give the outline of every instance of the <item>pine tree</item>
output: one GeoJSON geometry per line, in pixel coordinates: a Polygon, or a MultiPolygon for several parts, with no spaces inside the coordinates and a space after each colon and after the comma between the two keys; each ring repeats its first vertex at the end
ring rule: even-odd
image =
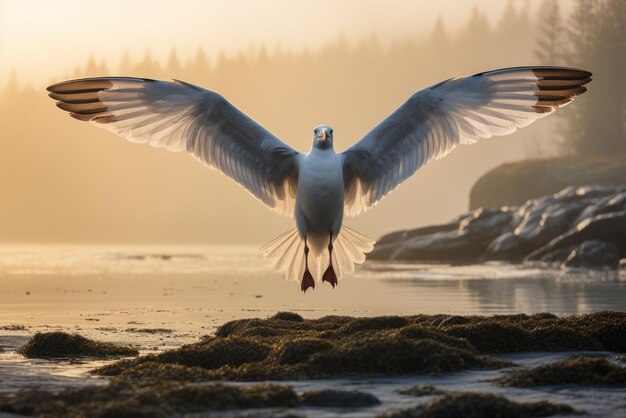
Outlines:
{"type": "Polygon", "coordinates": [[[588,69],[594,73],[594,80],[590,86],[590,92],[578,101],[568,112],[569,116],[566,131],[566,139],[573,150],[580,155],[590,155],[612,157],[626,154],[626,82],[623,76],[623,69],[626,62],[626,32],[624,26],[626,19],[626,3],[622,0],[578,0],[573,13],[570,18],[568,35],[572,50],[570,56],[570,65],[588,69]]]}
{"type": "Polygon", "coordinates": [[[168,77],[180,77],[182,68],[175,48],[173,46],[170,51],[169,57],[165,68],[167,69],[165,71],[168,75],[168,77]]]}
{"type": "Polygon", "coordinates": [[[536,43],[535,54],[540,64],[547,65],[561,65],[564,57],[563,48],[564,36],[564,32],[561,14],[559,4],[557,0],[544,0],[541,6],[538,18],[539,22],[539,34],[536,43]]]}

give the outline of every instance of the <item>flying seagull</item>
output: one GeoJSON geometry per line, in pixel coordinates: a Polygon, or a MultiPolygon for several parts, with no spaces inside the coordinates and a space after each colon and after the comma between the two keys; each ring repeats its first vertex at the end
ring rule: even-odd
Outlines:
{"type": "Polygon", "coordinates": [[[236,108],[219,94],[182,81],[164,81],[126,77],[89,78],[60,82],[47,88],[50,97],[58,101],[57,106],[75,118],[112,131],[132,142],[145,143],[172,151],[186,151],[209,167],[221,171],[274,211],[295,218],[295,227],[261,248],[265,256],[273,261],[275,269],[293,279],[301,279],[301,291],[315,287],[316,280],[336,285],[339,278],[354,272],[354,265],[362,263],[375,242],[342,224],[344,215],[355,216],[373,206],[430,160],[444,157],[459,144],[471,144],[483,138],[506,135],[552,113],[586,91],[585,84],[591,81],[591,73],[580,69],[557,67],[516,67],[484,72],[468,77],[449,79],[415,93],[402,105],[351,147],[337,154],[334,149],[334,132],[330,126],[322,125],[314,128],[312,147],[308,154],[300,153],[280,140],[236,108]]]}

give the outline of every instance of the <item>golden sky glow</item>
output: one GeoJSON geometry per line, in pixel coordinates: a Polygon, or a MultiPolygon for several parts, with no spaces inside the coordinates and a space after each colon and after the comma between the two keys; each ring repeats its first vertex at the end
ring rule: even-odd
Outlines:
{"type": "MultiPolygon", "coordinates": [[[[45,82],[64,73],[85,62],[91,54],[98,60],[105,59],[110,64],[116,63],[125,51],[139,56],[149,47],[156,57],[164,59],[173,47],[185,58],[194,53],[199,46],[204,47],[211,58],[223,52],[231,54],[237,51],[265,44],[271,49],[279,45],[288,50],[299,51],[305,48],[315,48],[343,33],[352,42],[375,33],[383,41],[399,38],[427,35],[431,31],[438,15],[443,16],[447,28],[453,32],[467,21],[473,7],[477,7],[493,22],[501,15],[508,2],[504,0],[481,0],[471,1],[449,0],[320,0],[314,1],[292,0],[231,0],[227,1],[159,0],[109,0],[105,2],[77,0],[0,0],[0,77],[5,78],[8,72],[15,70],[23,79],[38,83],[45,82]]],[[[541,0],[512,0],[516,6],[522,7],[527,1],[531,11],[536,10],[541,0]]],[[[561,0],[563,11],[569,9],[572,0],[561,0]]]]}
{"type": "MultiPolygon", "coordinates": [[[[41,242],[264,243],[294,225],[292,221],[272,213],[220,173],[210,171],[189,157],[126,142],[110,133],[76,121],[59,111],[42,87],[66,78],[117,75],[182,79],[219,92],[256,121],[301,152],[310,150],[312,128],[327,123],[335,128],[335,147],[338,152],[355,142],[416,91],[444,79],[507,66],[542,64],[534,55],[540,0],[511,0],[516,9],[528,11],[529,19],[505,18],[506,0],[476,0],[476,7],[490,23],[485,31],[480,18],[472,20],[474,2],[455,0],[421,1],[324,0],[316,1],[271,0],[267,1],[156,1],[0,0],[1,41],[0,90],[0,137],[4,146],[0,159],[0,241],[41,242]],[[444,18],[446,34],[432,34],[438,15],[444,18]],[[181,62],[164,65],[173,49],[181,62]],[[201,46],[212,65],[195,57],[201,46]],[[127,52],[131,63],[120,69],[120,58],[127,52]],[[6,82],[13,69],[19,86],[6,82]],[[160,63],[144,59],[147,48],[160,63]],[[276,45],[295,54],[275,54],[276,45]],[[268,54],[260,54],[261,45],[267,45],[268,54]],[[228,59],[217,59],[223,51],[228,59]]],[[[549,118],[512,135],[462,147],[441,161],[430,163],[372,210],[346,224],[373,238],[393,230],[447,221],[467,210],[469,190],[477,178],[493,167],[508,161],[544,156],[556,139],[550,128],[557,118],[549,118]]],[[[573,1],[560,1],[565,16],[573,1]]]]}

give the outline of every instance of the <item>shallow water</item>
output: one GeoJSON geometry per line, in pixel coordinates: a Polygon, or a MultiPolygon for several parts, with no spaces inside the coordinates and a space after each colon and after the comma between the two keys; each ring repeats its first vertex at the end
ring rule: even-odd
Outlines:
{"type": "MultiPolygon", "coordinates": [[[[103,383],[86,372],[100,362],[27,360],[14,352],[33,332],[59,329],[101,340],[135,344],[145,351],[160,350],[196,340],[227,320],[250,317],[266,317],[283,310],[298,312],[307,319],[330,314],[364,316],[427,313],[476,314],[552,312],[558,314],[575,314],[605,310],[626,310],[626,274],[565,273],[561,271],[497,264],[458,266],[368,262],[352,276],[341,280],[337,288],[319,284],[315,290],[302,294],[297,283],[278,277],[253,247],[29,246],[1,246],[0,251],[0,393],[35,387],[47,389],[103,383]]],[[[549,399],[590,411],[590,416],[624,416],[617,406],[626,407],[623,390],[582,388],[504,389],[493,387],[488,382],[504,371],[479,372],[473,371],[445,375],[378,379],[359,379],[292,382],[298,390],[325,387],[351,388],[372,392],[384,402],[380,407],[341,412],[353,417],[373,416],[382,411],[426,402],[430,397],[416,398],[395,393],[398,388],[418,384],[432,384],[443,389],[466,390],[483,390],[502,393],[514,399],[532,400],[549,399]]],[[[543,362],[568,354],[526,354],[511,357],[517,363],[543,362]]],[[[339,411],[302,409],[306,415],[333,416],[339,411]]]]}

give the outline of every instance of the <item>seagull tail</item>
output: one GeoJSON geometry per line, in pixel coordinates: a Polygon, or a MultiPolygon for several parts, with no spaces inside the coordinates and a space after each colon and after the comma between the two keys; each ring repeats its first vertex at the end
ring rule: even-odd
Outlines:
{"type": "Polygon", "coordinates": [[[278,272],[283,273],[286,278],[298,281],[302,278],[305,266],[304,252],[305,242],[300,236],[296,228],[294,228],[284,233],[260,248],[264,258],[272,263],[274,269],[278,272]]]}
{"type": "Polygon", "coordinates": [[[355,270],[355,264],[362,264],[365,260],[365,255],[373,250],[375,241],[356,231],[344,225],[343,225],[333,244],[333,250],[332,254],[333,260],[333,266],[338,278],[348,275],[353,274],[355,270]]]}
{"type": "MultiPolygon", "coordinates": [[[[284,233],[260,248],[265,259],[270,261],[277,272],[283,273],[286,278],[297,281],[301,280],[304,273],[305,265],[304,251],[305,243],[295,228],[284,233]]],[[[373,250],[375,241],[363,235],[344,225],[334,241],[333,246],[333,267],[338,278],[354,273],[356,264],[362,264],[365,260],[365,254],[373,250]]],[[[314,248],[309,254],[309,264],[313,276],[319,282],[323,273],[328,265],[328,252],[324,250],[316,252],[314,248]]]]}

